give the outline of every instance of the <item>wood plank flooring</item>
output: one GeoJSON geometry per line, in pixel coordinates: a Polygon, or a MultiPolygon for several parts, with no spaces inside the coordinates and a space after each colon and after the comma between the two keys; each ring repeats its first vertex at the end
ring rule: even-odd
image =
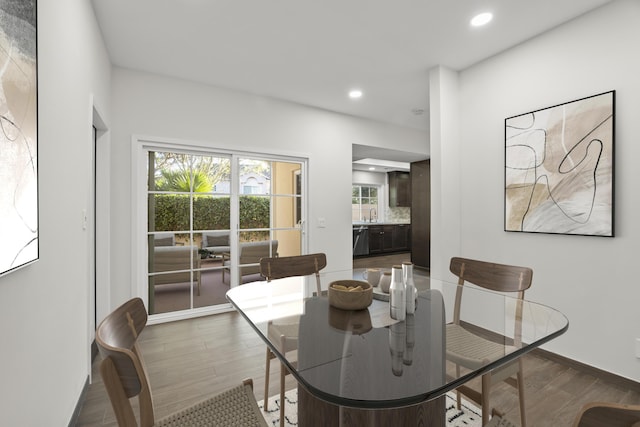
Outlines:
{"type": "MultiPolygon", "coordinates": [[[[148,326],[140,336],[140,345],[146,362],[154,399],[156,416],[161,417],[215,393],[235,385],[248,376],[254,380],[254,391],[258,400],[263,399],[265,366],[265,345],[243,318],[234,312],[222,314],[158,325],[148,326]]],[[[527,420],[529,426],[560,427],[570,425],[584,403],[594,401],[610,401],[622,403],[640,403],[640,393],[621,385],[537,355],[528,355],[524,357],[525,367],[527,420]]],[[[93,364],[93,382],[89,387],[76,426],[117,426],[114,415],[99,373],[100,355],[93,364]]],[[[505,412],[507,417],[517,425],[521,425],[516,390],[504,383],[493,387],[491,395],[492,405],[505,412]]],[[[279,392],[279,365],[272,361],[269,396],[279,392]]],[[[295,380],[287,375],[286,389],[296,388],[295,380]]],[[[478,380],[470,384],[479,389],[478,380]]],[[[373,260],[379,265],[381,260],[373,260]]]]}

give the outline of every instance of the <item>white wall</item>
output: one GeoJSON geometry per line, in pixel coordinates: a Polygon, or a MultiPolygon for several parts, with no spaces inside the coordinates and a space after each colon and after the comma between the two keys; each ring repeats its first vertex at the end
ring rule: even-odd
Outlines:
{"type": "Polygon", "coordinates": [[[131,296],[131,276],[133,259],[131,252],[131,138],[133,134],[197,142],[219,148],[309,157],[309,250],[327,252],[328,261],[326,272],[349,270],[352,264],[351,197],[351,147],[353,143],[388,146],[393,142],[393,149],[423,152],[427,143],[426,133],[332,113],[325,111],[189,82],[123,69],[115,69],[113,73],[113,109],[112,158],[114,167],[112,185],[112,304],[115,306],[131,296]],[[318,229],[318,218],[325,218],[326,228],[318,229]]]}
{"type": "Polygon", "coordinates": [[[40,260],[35,264],[0,278],[0,340],[2,347],[0,370],[0,410],[3,425],[23,426],[68,425],[89,372],[89,322],[87,254],[89,250],[88,233],[82,229],[82,209],[88,209],[91,149],[92,99],[108,120],[110,66],[90,3],[85,0],[38,1],[39,135],[39,198],[40,260]]]}
{"type": "Polygon", "coordinates": [[[375,172],[352,170],[352,184],[367,184],[374,185],[383,186],[387,185],[387,180],[386,173],[382,172],[375,172]]]}
{"type": "MultiPolygon", "coordinates": [[[[640,133],[640,61],[637,44],[640,39],[640,3],[636,0],[621,0],[604,7],[462,72],[458,76],[460,134],[459,141],[452,140],[459,150],[460,159],[444,158],[441,169],[459,170],[461,204],[431,228],[445,228],[460,217],[460,253],[447,252],[444,258],[459,255],[530,266],[534,269],[534,282],[527,298],[555,307],[567,315],[570,321],[569,332],[545,346],[549,350],[596,367],[636,380],[640,380],[640,360],[635,357],[635,339],[640,336],[640,285],[636,279],[635,266],[640,249],[640,223],[636,220],[640,202],[637,185],[640,180],[640,170],[635,164],[640,155],[638,140],[640,133]],[[616,89],[615,146],[615,238],[515,233],[504,233],[504,118],[599,93],[616,89]]],[[[442,191],[446,195],[449,184],[455,190],[456,178],[441,181],[442,191]]]]}

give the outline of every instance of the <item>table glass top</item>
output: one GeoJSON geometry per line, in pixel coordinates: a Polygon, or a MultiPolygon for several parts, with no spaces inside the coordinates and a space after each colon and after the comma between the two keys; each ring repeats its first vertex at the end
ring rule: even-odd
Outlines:
{"type": "Polygon", "coordinates": [[[472,285],[464,285],[460,323],[465,333],[454,344],[451,327],[457,284],[428,279],[429,289],[418,292],[416,312],[400,322],[390,318],[388,302],[375,299],[366,310],[347,311],[330,306],[327,296],[308,296],[306,278],[295,277],[265,282],[254,282],[230,289],[227,298],[290,370],[302,386],[319,398],[339,405],[363,408],[390,408],[415,404],[435,398],[469,380],[513,360],[519,356],[564,333],[569,326],[565,316],[553,308],[526,300],[519,304],[517,299],[497,293],[482,290],[472,285]],[[478,335],[491,342],[492,352],[479,360],[468,360],[457,352],[471,346],[478,335]],[[455,363],[466,366],[456,375],[455,363]],[[520,321],[516,313],[521,310],[520,321]]]}

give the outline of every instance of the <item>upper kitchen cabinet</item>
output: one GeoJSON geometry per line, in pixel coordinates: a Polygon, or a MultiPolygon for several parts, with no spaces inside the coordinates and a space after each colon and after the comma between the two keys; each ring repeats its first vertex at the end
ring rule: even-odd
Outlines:
{"type": "Polygon", "coordinates": [[[389,192],[389,207],[411,207],[411,184],[410,173],[398,171],[394,171],[392,172],[388,172],[389,192]]]}

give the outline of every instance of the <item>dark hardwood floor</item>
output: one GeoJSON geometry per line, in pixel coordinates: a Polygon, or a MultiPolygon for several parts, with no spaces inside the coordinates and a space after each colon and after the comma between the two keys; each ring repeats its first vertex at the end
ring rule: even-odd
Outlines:
{"type": "MultiPolygon", "coordinates": [[[[158,325],[148,326],[141,335],[140,344],[146,363],[154,398],[156,416],[160,417],[239,383],[245,378],[253,378],[256,398],[261,401],[264,388],[265,345],[243,318],[234,312],[158,325]]],[[[569,426],[583,404],[593,401],[609,401],[623,403],[640,403],[640,392],[620,383],[535,354],[525,356],[526,402],[528,426],[556,427],[569,426]]],[[[114,415],[99,373],[101,357],[97,356],[93,366],[93,382],[89,388],[76,426],[116,426],[114,415]]],[[[515,424],[520,425],[516,390],[503,383],[492,388],[491,402],[515,424]]],[[[272,362],[269,396],[278,393],[279,366],[272,362]]],[[[286,388],[290,389],[296,386],[294,379],[288,375],[286,388]]],[[[368,260],[384,267],[381,260],[368,260]]],[[[478,381],[470,383],[478,388],[478,381]]]]}

